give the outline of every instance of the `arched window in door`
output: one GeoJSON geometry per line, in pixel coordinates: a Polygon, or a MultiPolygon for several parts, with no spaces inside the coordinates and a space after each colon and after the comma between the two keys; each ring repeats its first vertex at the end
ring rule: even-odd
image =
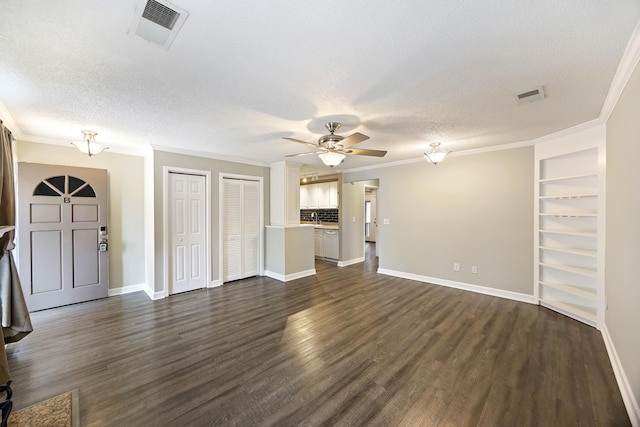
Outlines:
{"type": "Polygon", "coordinates": [[[62,196],[81,197],[96,197],[96,194],[92,186],[83,180],[73,176],[63,175],[59,175],[48,178],[39,183],[36,187],[33,193],[34,196],[49,196],[58,197],[62,196]]]}

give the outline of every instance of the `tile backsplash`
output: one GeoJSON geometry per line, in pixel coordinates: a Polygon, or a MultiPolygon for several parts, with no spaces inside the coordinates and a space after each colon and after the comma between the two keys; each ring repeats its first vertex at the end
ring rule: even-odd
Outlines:
{"type": "Polygon", "coordinates": [[[319,221],[323,223],[339,223],[339,209],[300,209],[300,221],[314,222],[314,218],[310,215],[313,213],[317,213],[319,221]]]}

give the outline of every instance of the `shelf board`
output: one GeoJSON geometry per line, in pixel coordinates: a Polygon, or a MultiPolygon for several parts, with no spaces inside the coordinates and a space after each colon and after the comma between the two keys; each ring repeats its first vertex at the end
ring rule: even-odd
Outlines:
{"type": "Polygon", "coordinates": [[[579,231],[581,232],[574,231],[552,230],[539,230],[539,232],[544,233],[553,234],[557,234],[573,236],[586,237],[597,237],[597,233],[595,232],[587,232],[579,231]]]}
{"type": "Polygon", "coordinates": [[[587,193],[583,194],[573,194],[553,195],[549,195],[539,196],[539,199],[546,200],[567,200],[574,199],[589,198],[598,197],[598,193],[587,193]]]}
{"type": "Polygon", "coordinates": [[[545,286],[559,290],[569,294],[583,298],[587,300],[595,302],[597,301],[597,297],[596,293],[591,291],[570,285],[540,281],[539,284],[545,286]]]}
{"type": "Polygon", "coordinates": [[[595,269],[590,269],[579,267],[556,264],[542,263],[542,262],[538,265],[545,267],[576,274],[592,278],[597,278],[597,273],[595,269]]]}
{"type": "Polygon", "coordinates": [[[598,177],[598,173],[593,173],[591,174],[583,174],[567,176],[550,178],[539,179],[539,182],[543,184],[545,183],[549,183],[558,181],[562,181],[580,179],[587,178],[598,177]]]}
{"type": "Polygon", "coordinates": [[[544,246],[539,246],[539,249],[558,252],[577,255],[595,258],[597,258],[597,251],[593,250],[580,249],[570,248],[560,248],[544,246]]]}
{"type": "Polygon", "coordinates": [[[597,320],[595,313],[588,311],[587,312],[588,308],[567,303],[561,302],[556,300],[544,299],[540,298],[540,302],[550,308],[557,308],[564,312],[568,314],[572,314],[576,316],[589,321],[594,324],[597,320]]]}

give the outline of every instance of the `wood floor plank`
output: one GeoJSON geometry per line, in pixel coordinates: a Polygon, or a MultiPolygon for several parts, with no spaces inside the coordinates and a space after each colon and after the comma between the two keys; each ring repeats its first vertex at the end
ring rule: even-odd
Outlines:
{"type": "Polygon", "coordinates": [[[261,276],[152,301],[142,292],[33,313],[34,333],[7,348],[14,388],[13,405],[17,409],[76,388],[81,400],[80,417],[83,426],[161,425],[165,426],[360,425],[367,426],[526,425],[630,425],[600,333],[595,329],[538,306],[377,274],[376,257],[368,257],[366,262],[342,268],[328,262],[317,261],[317,275],[285,283],[261,276]]]}

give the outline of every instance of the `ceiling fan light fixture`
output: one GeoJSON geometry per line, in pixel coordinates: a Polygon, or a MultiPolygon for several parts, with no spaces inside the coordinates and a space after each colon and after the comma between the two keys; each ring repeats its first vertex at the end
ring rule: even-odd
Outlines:
{"type": "Polygon", "coordinates": [[[327,151],[329,152],[319,153],[318,156],[322,161],[326,165],[330,167],[334,167],[340,164],[345,159],[346,155],[336,152],[327,151]]]}
{"type": "Polygon", "coordinates": [[[97,132],[85,130],[81,131],[84,135],[84,140],[71,143],[81,152],[91,157],[91,156],[96,155],[101,153],[108,148],[108,147],[96,142],[95,139],[97,132]]]}
{"type": "Polygon", "coordinates": [[[444,151],[439,149],[440,144],[442,143],[437,142],[429,144],[432,148],[431,152],[424,154],[424,158],[431,163],[435,165],[439,163],[444,160],[451,151],[444,151]]]}

